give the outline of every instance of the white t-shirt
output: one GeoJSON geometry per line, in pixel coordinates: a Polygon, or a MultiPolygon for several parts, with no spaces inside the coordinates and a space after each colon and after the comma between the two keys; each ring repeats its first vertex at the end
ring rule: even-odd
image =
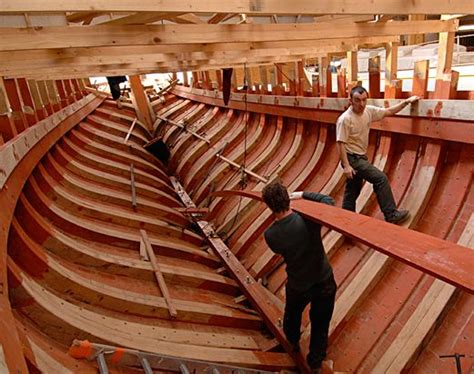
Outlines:
{"type": "Polygon", "coordinates": [[[370,105],[367,105],[363,113],[360,116],[352,111],[352,106],[347,109],[338,119],[336,123],[336,140],[344,143],[347,153],[362,155],[366,154],[368,143],[370,126],[371,122],[380,121],[384,116],[386,109],[370,105]]]}

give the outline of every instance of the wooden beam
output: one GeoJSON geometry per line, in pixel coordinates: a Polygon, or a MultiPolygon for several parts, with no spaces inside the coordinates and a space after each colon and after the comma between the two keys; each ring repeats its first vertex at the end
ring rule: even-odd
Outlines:
{"type": "MultiPolygon", "coordinates": [[[[462,246],[445,240],[389,223],[378,219],[324,204],[309,201],[301,199],[291,201],[291,209],[307,218],[345,235],[399,261],[474,295],[474,278],[471,273],[474,262],[474,254],[471,249],[462,246]]],[[[262,201],[261,193],[257,192],[245,191],[224,191],[212,194],[216,196],[242,196],[262,201]]]]}
{"type": "Polygon", "coordinates": [[[385,83],[384,96],[387,98],[392,98],[396,97],[397,84],[401,86],[401,82],[396,84],[397,77],[398,63],[398,42],[393,42],[391,43],[387,43],[385,47],[386,51],[385,76],[385,83]]]}
{"type": "Polygon", "coordinates": [[[129,77],[130,85],[132,92],[134,98],[136,102],[136,109],[139,120],[146,125],[151,132],[153,129],[153,121],[151,116],[149,103],[144,91],[141,80],[139,75],[133,75],[129,77]]]}
{"type": "Polygon", "coordinates": [[[226,21],[227,20],[237,15],[236,13],[216,13],[206,22],[210,24],[215,24],[226,21]]]}
{"type": "Polygon", "coordinates": [[[380,56],[375,56],[370,58],[368,62],[369,84],[369,93],[371,98],[381,98],[380,87],[380,56]]]}
{"type": "Polygon", "coordinates": [[[86,21],[92,18],[98,17],[108,13],[106,12],[99,12],[88,11],[84,12],[79,12],[67,15],[66,20],[70,23],[78,23],[86,21]]]}
{"type": "MultiPolygon", "coordinates": [[[[419,34],[417,35],[409,35],[408,38],[408,45],[415,45],[419,44],[424,43],[425,39],[424,34],[419,34]]],[[[409,15],[409,20],[412,21],[421,21],[426,19],[426,15],[422,14],[419,14],[415,15],[409,15]]]]}
{"type": "Polygon", "coordinates": [[[328,23],[314,24],[274,24],[256,25],[252,24],[230,25],[213,24],[193,25],[138,25],[134,27],[101,25],[86,27],[73,27],[69,26],[45,27],[33,29],[2,28],[2,37],[0,41],[0,51],[47,49],[60,48],[137,45],[217,43],[295,41],[299,40],[327,40],[345,38],[383,36],[398,36],[401,29],[405,35],[434,32],[454,32],[457,28],[459,20],[455,20],[403,21],[397,21],[381,24],[376,23],[360,24],[341,24],[336,29],[328,23]]]}
{"type": "MultiPolygon", "coordinates": [[[[168,17],[173,16],[173,14],[162,12],[148,12],[144,13],[137,13],[119,18],[114,19],[105,21],[100,24],[115,25],[135,25],[153,23],[165,19],[168,17]]],[[[179,16],[186,13],[177,13],[174,15],[179,16]]]]}
{"type": "Polygon", "coordinates": [[[423,60],[415,62],[414,71],[413,82],[412,95],[416,95],[422,98],[426,98],[427,94],[427,89],[429,74],[429,60],[423,60]]]}
{"type": "Polygon", "coordinates": [[[334,39],[330,41],[295,41],[288,47],[288,43],[278,42],[233,43],[231,50],[229,44],[218,43],[209,45],[197,44],[182,45],[124,46],[56,49],[53,51],[46,49],[37,49],[34,54],[27,50],[0,52],[0,68],[11,66],[22,67],[27,67],[34,63],[40,64],[50,64],[56,61],[77,65],[86,64],[100,64],[100,62],[130,63],[140,59],[155,61],[166,58],[170,60],[184,54],[195,53],[199,55],[221,53],[221,55],[253,51],[254,55],[259,54],[263,55],[265,50],[270,54],[276,53],[281,54],[290,51],[307,50],[315,52],[321,51],[326,53],[332,51],[341,51],[348,50],[358,44],[376,44],[400,41],[398,35],[388,37],[373,37],[338,39],[334,39]]]}
{"type": "Polygon", "coordinates": [[[347,80],[350,87],[354,86],[358,80],[358,66],[357,55],[357,51],[350,51],[348,52],[347,53],[347,80]]]}
{"type": "MultiPolygon", "coordinates": [[[[435,98],[450,98],[451,84],[452,64],[454,47],[454,32],[440,32],[439,37],[438,58],[435,89],[435,98]]],[[[448,18],[448,16],[443,15],[440,19],[448,18]]]]}
{"type": "Polygon", "coordinates": [[[170,317],[173,319],[177,317],[177,312],[170,295],[167,285],[165,281],[150,241],[146,231],[144,230],[140,230],[141,240],[143,243],[154,272],[158,285],[165,300],[167,305],[170,317]]]}
{"type": "MultiPolygon", "coordinates": [[[[445,1],[419,0],[410,2],[393,0],[373,0],[369,2],[361,2],[342,0],[329,0],[288,2],[267,0],[255,1],[242,0],[224,1],[190,0],[160,0],[159,5],[160,11],[169,12],[218,13],[245,13],[251,15],[284,15],[355,14],[453,14],[472,13],[472,0],[445,1]]],[[[58,0],[50,0],[46,3],[41,0],[30,0],[26,2],[19,2],[15,0],[2,0],[2,12],[6,13],[41,12],[58,12],[79,11],[86,12],[91,11],[91,5],[78,0],[65,2],[58,0]]],[[[102,0],[94,2],[94,11],[113,12],[147,12],[156,11],[157,3],[153,0],[144,0],[137,2],[130,0],[115,2],[102,0]]]]}

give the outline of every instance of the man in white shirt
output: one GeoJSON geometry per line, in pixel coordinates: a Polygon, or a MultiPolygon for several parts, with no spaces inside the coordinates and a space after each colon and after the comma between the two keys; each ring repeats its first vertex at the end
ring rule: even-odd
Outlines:
{"type": "Polygon", "coordinates": [[[369,162],[366,155],[368,145],[370,125],[373,122],[381,120],[385,117],[394,115],[408,105],[418,101],[419,97],[413,96],[389,108],[383,108],[367,105],[368,92],[361,86],[356,86],[351,90],[350,97],[351,106],[339,117],[336,123],[336,135],[337,145],[344,173],[347,179],[342,207],[348,210],[355,211],[355,204],[362,187],[363,179],[372,184],[377,197],[378,202],[387,222],[396,223],[401,223],[409,217],[409,210],[397,210],[392,191],[386,175],[369,162]]]}

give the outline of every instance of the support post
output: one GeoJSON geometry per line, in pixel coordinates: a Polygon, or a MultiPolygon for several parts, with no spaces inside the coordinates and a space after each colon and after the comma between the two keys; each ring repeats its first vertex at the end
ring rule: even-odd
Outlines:
{"type": "Polygon", "coordinates": [[[370,98],[381,98],[380,85],[380,56],[375,56],[370,58],[368,63],[369,79],[369,90],[370,98]]]}
{"type": "Polygon", "coordinates": [[[151,131],[153,131],[153,121],[150,109],[150,105],[147,97],[145,94],[143,86],[139,75],[133,75],[133,76],[129,76],[130,80],[130,84],[132,93],[132,102],[134,102],[135,109],[138,117],[141,122],[145,124],[147,128],[151,131]]]}
{"type": "Polygon", "coordinates": [[[398,67],[397,63],[398,57],[398,42],[393,42],[385,44],[386,53],[385,76],[385,85],[384,98],[395,98],[397,95],[397,84],[401,89],[401,82],[396,84],[397,76],[397,71],[398,67]]]}

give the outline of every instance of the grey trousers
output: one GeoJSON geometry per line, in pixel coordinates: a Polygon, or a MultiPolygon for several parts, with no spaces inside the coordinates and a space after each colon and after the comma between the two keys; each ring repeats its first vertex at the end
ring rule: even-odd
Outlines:
{"type": "Polygon", "coordinates": [[[375,167],[370,163],[365,155],[359,155],[347,154],[350,165],[356,171],[356,175],[351,179],[347,179],[346,183],[342,208],[348,210],[355,211],[356,205],[356,201],[361,191],[363,180],[365,180],[372,184],[380,207],[386,219],[391,217],[391,216],[396,210],[396,206],[391,188],[389,184],[387,176],[381,171],[375,167]]]}

